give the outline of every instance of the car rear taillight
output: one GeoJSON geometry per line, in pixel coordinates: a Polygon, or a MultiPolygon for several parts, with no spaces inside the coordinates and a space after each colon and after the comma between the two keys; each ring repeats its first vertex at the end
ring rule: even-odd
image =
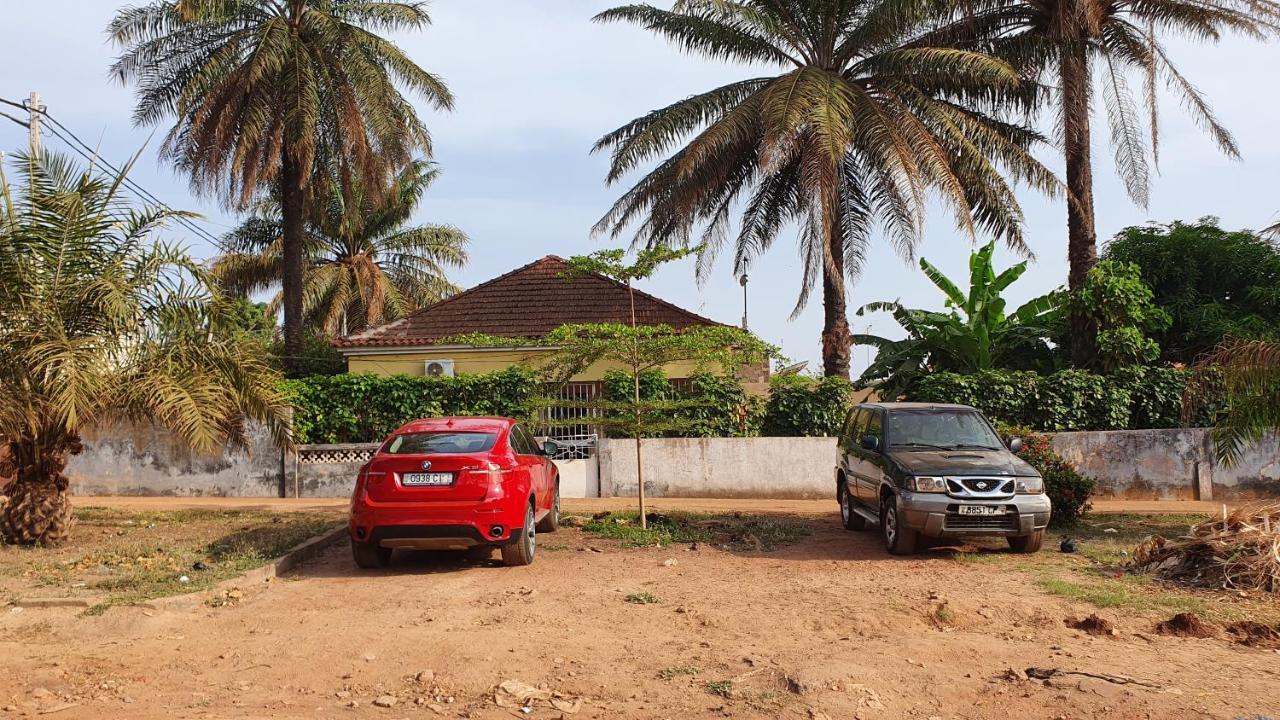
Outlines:
{"type": "Polygon", "coordinates": [[[502,482],[505,473],[500,465],[492,462],[487,462],[477,466],[463,467],[460,472],[476,476],[482,476],[486,484],[486,499],[492,500],[503,497],[504,491],[502,482]]]}

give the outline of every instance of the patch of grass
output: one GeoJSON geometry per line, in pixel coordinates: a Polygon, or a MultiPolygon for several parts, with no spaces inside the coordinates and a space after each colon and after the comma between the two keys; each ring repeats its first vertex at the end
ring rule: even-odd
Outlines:
{"type": "Polygon", "coordinates": [[[561,552],[570,550],[571,546],[565,543],[557,542],[553,543],[538,543],[538,549],[551,552],[561,552]]]}
{"type": "Polygon", "coordinates": [[[957,621],[956,613],[945,603],[941,603],[933,608],[929,613],[929,618],[934,625],[940,628],[949,628],[955,625],[957,621]]]}
{"type": "Polygon", "coordinates": [[[1209,606],[1204,600],[1173,590],[1165,590],[1138,576],[1125,576],[1124,578],[1100,579],[1085,583],[1053,577],[1041,577],[1036,580],[1036,585],[1046,592],[1100,608],[1112,608],[1138,612],[1170,611],[1191,613],[1200,616],[1209,615],[1209,606]]]}
{"type": "Polygon", "coordinates": [[[665,668],[657,673],[657,678],[665,680],[670,680],[682,676],[694,676],[702,673],[702,668],[694,665],[678,665],[665,668]]]}
{"type": "MultiPolygon", "coordinates": [[[[1075,526],[1061,531],[1061,535],[1072,537],[1077,541],[1079,554],[1096,562],[1113,565],[1124,563],[1137,545],[1153,535],[1172,537],[1183,535],[1190,527],[1203,521],[1207,516],[1203,514],[1169,514],[1165,515],[1119,514],[1089,514],[1080,519],[1075,526]]],[[[1047,549],[1057,550],[1056,543],[1047,549]]]]}
{"type": "Polygon", "coordinates": [[[612,513],[588,520],[582,525],[585,532],[622,541],[626,545],[636,547],[685,543],[704,543],[713,544],[735,551],[770,551],[794,542],[814,532],[810,522],[797,517],[774,515],[754,515],[742,513],[725,513],[715,514],[686,512],[648,513],[648,528],[640,528],[638,512],[612,513]]]}
{"type": "Polygon", "coordinates": [[[710,681],[706,682],[704,687],[710,693],[725,698],[729,698],[733,692],[734,684],[732,680],[721,680],[717,681],[710,681]]]}
{"type": "Polygon", "coordinates": [[[633,604],[656,604],[661,602],[660,598],[648,592],[629,593],[624,599],[625,602],[633,604]]]}
{"type": "Polygon", "coordinates": [[[102,614],[108,607],[203,590],[265,563],[310,538],[340,526],[342,521],[339,513],[270,513],[255,511],[184,510],[169,512],[140,512],[88,507],[77,509],[70,541],[59,547],[14,548],[0,557],[0,573],[60,594],[90,596],[100,601],[85,611],[86,615],[102,614]],[[195,570],[195,563],[202,563],[203,570],[195,570]]]}

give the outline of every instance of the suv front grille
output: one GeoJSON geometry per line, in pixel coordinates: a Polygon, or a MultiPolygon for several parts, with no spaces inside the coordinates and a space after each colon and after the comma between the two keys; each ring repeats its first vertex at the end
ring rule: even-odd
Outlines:
{"type": "Polygon", "coordinates": [[[987,495],[992,494],[1013,494],[1015,489],[1013,480],[1004,478],[972,478],[968,477],[954,478],[949,477],[946,481],[952,494],[957,495],[965,495],[969,493],[974,493],[987,495]]]}
{"type": "Polygon", "coordinates": [[[953,512],[948,512],[945,517],[944,530],[987,530],[1014,531],[1018,529],[1018,515],[1011,513],[993,516],[963,515],[953,512]]]}

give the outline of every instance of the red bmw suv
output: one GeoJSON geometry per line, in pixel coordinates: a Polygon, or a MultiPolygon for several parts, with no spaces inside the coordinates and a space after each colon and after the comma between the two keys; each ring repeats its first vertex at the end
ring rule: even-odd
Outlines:
{"type": "Polygon", "coordinates": [[[418,420],[407,424],[392,433],[368,463],[360,469],[352,498],[349,526],[354,562],[361,568],[385,568],[395,549],[489,549],[500,546],[504,563],[510,566],[529,565],[534,559],[537,532],[552,532],[559,526],[559,474],[551,458],[558,449],[553,441],[539,445],[526,426],[509,418],[447,417],[418,420]]]}

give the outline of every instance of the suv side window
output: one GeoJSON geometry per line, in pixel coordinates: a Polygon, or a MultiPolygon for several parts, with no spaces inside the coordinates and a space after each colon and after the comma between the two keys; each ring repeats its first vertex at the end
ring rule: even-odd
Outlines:
{"type": "Polygon", "coordinates": [[[867,412],[865,425],[859,438],[860,443],[863,436],[872,436],[878,438],[883,449],[883,412],[875,410],[871,410],[867,412]]]}
{"type": "Polygon", "coordinates": [[[856,407],[849,411],[841,430],[839,443],[843,451],[849,451],[856,447],[859,441],[857,432],[858,420],[862,409],[856,407]]]}

